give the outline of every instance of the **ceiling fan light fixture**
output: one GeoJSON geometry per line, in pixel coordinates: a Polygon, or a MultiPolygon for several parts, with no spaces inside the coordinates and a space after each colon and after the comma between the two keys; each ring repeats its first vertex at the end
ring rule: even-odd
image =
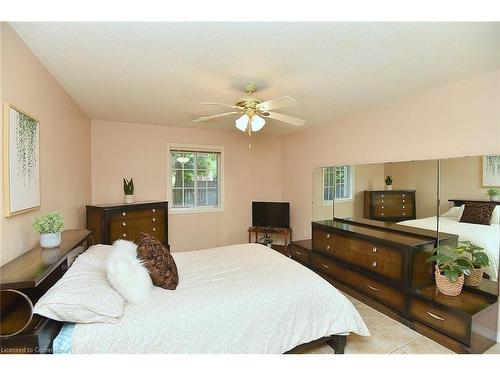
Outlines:
{"type": "Polygon", "coordinates": [[[236,120],[235,123],[236,128],[237,128],[243,132],[245,132],[247,128],[250,118],[245,114],[244,114],[236,120]]]}
{"type": "Polygon", "coordinates": [[[257,115],[253,115],[251,121],[251,128],[253,132],[256,132],[262,129],[263,128],[265,124],[265,120],[261,117],[257,115]]]}

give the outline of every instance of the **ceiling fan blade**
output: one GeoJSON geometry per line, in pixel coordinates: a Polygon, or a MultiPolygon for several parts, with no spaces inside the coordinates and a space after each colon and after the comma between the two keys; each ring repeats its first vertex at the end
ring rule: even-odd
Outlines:
{"type": "Polygon", "coordinates": [[[257,109],[262,111],[266,111],[274,109],[287,107],[292,106],[297,104],[296,100],[288,96],[282,96],[284,97],[280,97],[269,100],[261,103],[256,106],[257,109]]]}
{"type": "Polygon", "coordinates": [[[301,126],[305,124],[305,120],[279,113],[273,112],[263,112],[262,115],[263,116],[267,118],[271,118],[276,120],[285,122],[291,124],[295,126],[301,126]]]}
{"type": "Polygon", "coordinates": [[[243,108],[235,105],[234,105],[222,103],[218,103],[212,102],[203,101],[199,103],[203,105],[213,105],[222,106],[235,109],[241,109],[243,108]]]}
{"type": "Polygon", "coordinates": [[[210,120],[228,116],[233,115],[240,113],[239,111],[232,111],[234,112],[229,112],[215,115],[200,117],[193,120],[193,122],[201,122],[208,121],[210,120]]]}

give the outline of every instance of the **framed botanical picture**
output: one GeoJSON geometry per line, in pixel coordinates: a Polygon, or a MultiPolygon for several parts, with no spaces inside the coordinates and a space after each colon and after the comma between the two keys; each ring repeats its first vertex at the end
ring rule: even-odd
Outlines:
{"type": "Polygon", "coordinates": [[[39,125],[39,121],[30,115],[9,104],[4,104],[4,111],[3,133],[4,139],[3,150],[4,174],[3,178],[4,184],[4,209],[6,217],[36,209],[40,207],[40,165],[39,142],[40,134],[39,125]]]}
{"type": "Polygon", "coordinates": [[[500,187],[500,155],[484,155],[483,158],[483,187],[500,187]]]}

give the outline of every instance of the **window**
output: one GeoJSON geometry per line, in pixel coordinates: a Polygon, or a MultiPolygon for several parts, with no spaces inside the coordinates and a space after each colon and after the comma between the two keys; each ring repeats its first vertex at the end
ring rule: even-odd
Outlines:
{"type": "Polygon", "coordinates": [[[170,149],[171,181],[171,205],[172,209],[202,209],[219,208],[221,199],[220,184],[221,152],[177,149],[170,149]]]}
{"type": "Polygon", "coordinates": [[[323,203],[331,203],[335,194],[335,200],[349,200],[353,198],[353,167],[349,165],[343,165],[345,166],[331,167],[327,167],[323,168],[323,203]]]}

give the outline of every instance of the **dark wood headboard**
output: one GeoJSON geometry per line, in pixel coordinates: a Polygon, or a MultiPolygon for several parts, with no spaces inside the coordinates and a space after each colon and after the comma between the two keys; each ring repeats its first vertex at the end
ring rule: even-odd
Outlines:
{"type": "Polygon", "coordinates": [[[452,203],[453,203],[454,206],[460,206],[464,204],[466,203],[464,202],[478,202],[489,203],[487,202],[498,204],[496,205],[500,205],[500,201],[497,202],[488,200],[481,200],[463,199],[449,199],[448,201],[452,203]]]}

